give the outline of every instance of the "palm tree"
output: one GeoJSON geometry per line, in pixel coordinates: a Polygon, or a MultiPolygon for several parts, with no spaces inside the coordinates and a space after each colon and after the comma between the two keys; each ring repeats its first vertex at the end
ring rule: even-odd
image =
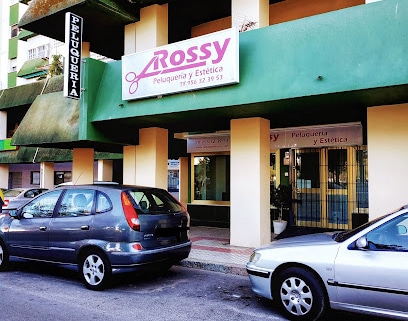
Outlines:
{"type": "Polygon", "coordinates": [[[52,55],[52,59],[51,63],[45,66],[39,67],[39,69],[47,72],[48,73],[42,75],[37,78],[37,80],[41,80],[63,74],[63,63],[61,59],[63,55],[59,54],[57,55],[52,55]]]}

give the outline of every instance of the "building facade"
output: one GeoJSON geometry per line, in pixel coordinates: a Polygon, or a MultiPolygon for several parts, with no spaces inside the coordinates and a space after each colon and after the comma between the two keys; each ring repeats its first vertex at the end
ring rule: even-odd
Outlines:
{"type": "MultiPolygon", "coordinates": [[[[112,60],[99,62],[83,53],[81,68],[81,96],[79,100],[67,98],[58,90],[36,97],[22,118],[9,144],[21,148],[56,148],[72,151],[72,180],[81,184],[95,181],[95,151],[122,154],[123,183],[168,187],[168,159],[179,159],[179,198],[188,207],[193,223],[229,227],[231,245],[256,246],[270,242],[272,221],[276,212],[271,191],[283,184],[292,187],[293,207],[286,217],[290,224],[328,228],[350,228],[404,204],[407,194],[402,186],[408,173],[404,165],[406,129],[404,125],[408,114],[408,65],[406,61],[408,42],[405,31],[408,23],[408,5],[395,0],[379,1],[346,0],[340,1],[272,0],[184,1],[113,1],[109,9],[103,2],[61,2],[32,0],[18,24],[23,29],[61,41],[65,33],[65,12],[71,12],[83,18],[83,45],[112,60]],[[389,153],[398,149],[399,157],[389,153]],[[45,111],[52,121],[42,116],[45,111]]],[[[0,99],[0,107],[9,118],[17,104],[0,99]]],[[[44,172],[53,158],[43,158],[44,172]]],[[[11,166],[5,162],[2,168],[4,173],[11,166]]]]}

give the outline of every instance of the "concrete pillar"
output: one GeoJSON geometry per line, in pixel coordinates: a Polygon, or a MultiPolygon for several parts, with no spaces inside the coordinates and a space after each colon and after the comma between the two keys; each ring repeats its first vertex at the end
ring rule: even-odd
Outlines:
{"type": "Polygon", "coordinates": [[[140,9],[140,21],[125,26],[125,55],[150,49],[168,44],[168,8],[167,3],[163,5],[153,5],[140,9]]]}
{"type": "Polygon", "coordinates": [[[368,167],[369,179],[368,183],[369,197],[369,219],[371,220],[407,204],[408,192],[406,185],[408,174],[408,168],[406,160],[408,159],[408,145],[405,138],[408,137],[408,104],[401,104],[399,105],[394,105],[371,107],[367,108],[367,129],[368,151],[368,167]]]}
{"type": "Polygon", "coordinates": [[[52,162],[41,162],[40,165],[40,187],[45,188],[52,189],[54,186],[54,163],[52,162]]]}
{"type": "Polygon", "coordinates": [[[0,164],[0,188],[8,188],[9,170],[8,164],[0,164]]]}
{"type": "Polygon", "coordinates": [[[182,204],[187,208],[188,198],[189,175],[188,164],[188,157],[180,157],[179,160],[179,199],[182,204]]]}
{"type": "Polygon", "coordinates": [[[136,183],[136,146],[125,146],[123,150],[123,184],[128,185],[135,185],[136,183]]]}
{"type": "Polygon", "coordinates": [[[144,128],[139,130],[139,144],[136,148],[136,184],[163,188],[167,190],[168,184],[168,130],[160,128],[144,128]]]}
{"type": "Polygon", "coordinates": [[[97,172],[97,180],[100,181],[112,181],[113,177],[113,161],[111,160],[98,160],[97,165],[98,165],[97,172]]]}
{"type": "Polygon", "coordinates": [[[231,119],[231,207],[230,242],[233,246],[258,247],[271,241],[270,202],[269,166],[270,154],[270,121],[262,118],[248,118],[246,119],[231,119]]]}
{"type": "Polygon", "coordinates": [[[269,0],[232,0],[232,26],[237,28],[242,31],[253,30],[251,29],[261,28],[269,25],[269,0]]]}
{"type": "Polygon", "coordinates": [[[75,184],[92,184],[94,180],[94,148],[74,148],[73,151],[72,177],[72,182],[75,184]]]}
{"type": "Polygon", "coordinates": [[[0,111],[0,139],[2,140],[7,138],[7,112],[3,111],[0,111]]]}

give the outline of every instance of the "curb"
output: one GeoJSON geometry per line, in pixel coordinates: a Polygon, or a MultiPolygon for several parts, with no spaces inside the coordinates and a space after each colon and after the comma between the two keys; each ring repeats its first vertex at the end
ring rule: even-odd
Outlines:
{"type": "Polygon", "coordinates": [[[228,264],[228,265],[220,263],[208,262],[199,261],[199,260],[184,259],[180,263],[180,265],[184,267],[193,268],[211,271],[223,273],[236,274],[234,275],[248,276],[248,274],[246,270],[246,267],[240,265],[232,264],[228,264]]]}

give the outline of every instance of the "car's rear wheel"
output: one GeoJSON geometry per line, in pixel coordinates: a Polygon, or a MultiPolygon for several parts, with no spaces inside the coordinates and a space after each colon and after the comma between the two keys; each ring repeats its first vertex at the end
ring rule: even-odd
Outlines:
{"type": "Polygon", "coordinates": [[[108,259],[102,251],[94,249],[87,251],[82,257],[80,264],[80,268],[81,276],[86,287],[91,290],[102,290],[106,288],[111,277],[111,266],[108,259]]]}
{"type": "Polygon", "coordinates": [[[7,250],[3,242],[1,240],[0,243],[0,272],[5,271],[8,269],[9,265],[9,255],[7,250]]]}
{"type": "Polygon", "coordinates": [[[304,269],[296,267],[292,267],[285,270],[280,273],[274,289],[274,300],[278,301],[278,304],[289,319],[294,320],[317,320],[322,317],[327,307],[327,301],[322,287],[320,283],[312,273],[304,269]]]}

